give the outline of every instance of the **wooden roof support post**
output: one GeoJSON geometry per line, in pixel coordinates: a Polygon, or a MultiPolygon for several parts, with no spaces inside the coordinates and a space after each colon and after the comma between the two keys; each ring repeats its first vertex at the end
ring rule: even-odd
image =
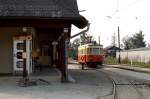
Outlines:
{"type": "Polygon", "coordinates": [[[68,43],[69,39],[68,40],[69,36],[68,38],[69,28],[68,27],[63,29],[65,30],[63,31],[64,35],[62,41],[62,56],[63,62],[62,60],[63,64],[62,62],[63,67],[62,65],[62,72],[61,70],[62,74],[61,81],[62,82],[64,83],[69,82],[68,77],[68,60],[67,62],[68,58],[68,50],[67,52],[68,47],[68,43]]]}
{"type": "Polygon", "coordinates": [[[65,43],[65,39],[62,39],[61,44],[61,54],[62,52],[61,57],[62,55],[61,60],[61,82],[64,83],[69,82],[68,79],[67,65],[66,62],[66,52],[65,43]]]}
{"type": "Polygon", "coordinates": [[[57,48],[58,42],[54,41],[53,43],[52,41],[53,49],[53,61],[52,64],[53,62],[53,67],[56,67],[57,55],[57,48]]]}

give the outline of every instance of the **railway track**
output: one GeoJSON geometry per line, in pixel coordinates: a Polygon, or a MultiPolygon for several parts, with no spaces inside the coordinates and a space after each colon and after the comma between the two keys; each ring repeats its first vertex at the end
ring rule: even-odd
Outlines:
{"type": "MultiPolygon", "coordinates": [[[[99,70],[95,69],[96,71],[101,72],[102,72],[109,78],[113,85],[112,98],[113,99],[118,99],[117,96],[117,85],[114,79],[111,79],[113,78],[109,76],[109,74],[104,71],[99,70]]],[[[99,97],[99,99],[100,99],[100,98],[99,97]]],[[[105,99],[105,98],[104,97],[104,99],[105,99]]]]}
{"type": "Polygon", "coordinates": [[[135,89],[138,94],[139,99],[145,99],[144,95],[143,94],[137,87],[139,85],[135,84],[136,83],[130,80],[129,81],[131,86],[135,89]]]}
{"type": "MultiPolygon", "coordinates": [[[[102,72],[112,81],[113,85],[113,90],[111,99],[148,99],[146,98],[145,98],[142,91],[140,90],[141,88],[150,87],[150,83],[148,82],[147,84],[147,81],[139,81],[132,78],[130,78],[118,75],[114,73],[110,72],[106,70],[101,70],[97,69],[99,70],[96,69],[96,71],[102,72]]],[[[100,97],[99,99],[101,99],[100,97]]],[[[108,99],[107,97],[106,99],[108,99]]]]}

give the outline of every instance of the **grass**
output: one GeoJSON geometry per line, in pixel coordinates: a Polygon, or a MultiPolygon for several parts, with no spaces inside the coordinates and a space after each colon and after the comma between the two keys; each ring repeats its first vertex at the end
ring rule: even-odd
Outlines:
{"type": "Polygon", "coordinates": [[[150,68],[150,63],[137,62],[133,62],[133,66],[134,65],[138,67],[146,68],[150,68]]]}
{"type": "MultiPolygon", "coordinates": [[[[106,57],[105,60],[105,62],[103,63],[111,65],[119,64],[117,59],[113,57],[106,57]]],[[[134,65],[138,67],[146,68],[150,68],[150,63],[138,62],[132,62],[132,65],[134,65]]],[[[121,60],[121,64],[126,64],[131,65],[131,62],[127,59],[123,59],[125,60],[121,60]]]]}

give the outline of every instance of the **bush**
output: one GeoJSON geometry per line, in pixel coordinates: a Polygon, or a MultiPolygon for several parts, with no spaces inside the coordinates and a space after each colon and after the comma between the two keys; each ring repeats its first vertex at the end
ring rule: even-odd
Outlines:
{"type": "Polygon", "coordinates": [[[124,58],[126,59],[121,60],[121,64],[131,64],[130,60],[128,58],[124,58]]]}
{"type": "Polygon", "coordinates": [[[118,60],[116,58],[109,56],[105,58],[104,63],[107,64],[118,64],[118,60]]]}

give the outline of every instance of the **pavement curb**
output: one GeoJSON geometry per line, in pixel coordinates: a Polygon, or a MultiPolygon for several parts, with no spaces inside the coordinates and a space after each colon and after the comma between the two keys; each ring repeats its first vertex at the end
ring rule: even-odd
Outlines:
{"type": "MultiPolygon", "coordinates": [[[[150,68],[149,71],[148,70],[142,70],[143,68],[141,68],[141,70],[137,69],[136,67],[133,66],[132,67],[128,67],[129,65],[125,65],[125,64],[124,65],[120,65],[120,66],[112,66],[112,65],[103,64],[103,66],[107,66],[107,67],[119,68],[119,69],[130,70],[130,71],[141,72],[141,73],[149,73],[150,74],[150,68]],[[126,67],[125,66],[126,66],[126,67]]],[[[77,64],[78,65],[79,63],[76,62],[69,62],[68,64],[77,64]]],[[[139,68],[140,68],[140,67],[139,68]]]]}
{"type": "Polygon", "coordinates": [[[77,62],[68,62],[68,64],[80,64],[77,62]]]}
{"type": "MultiPolygon", "coordinates": [[[[117,66],[115,66],[107,65],[107,67],[111,67],[116,68],[127,70],[138,72],[145,73],[150,73],[150,69],[149,71],[145,70],[142,70],[136,69],[133,67],[130,68],[128,67],[123,66],[125,67],[117,66]]],[[[141,67],[141,69],[142,69],[142,68],[141,67]]]]}

